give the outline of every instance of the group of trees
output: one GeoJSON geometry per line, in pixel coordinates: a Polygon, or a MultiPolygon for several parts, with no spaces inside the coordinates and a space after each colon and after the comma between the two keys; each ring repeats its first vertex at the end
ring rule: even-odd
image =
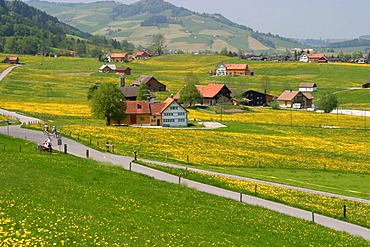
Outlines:
{"type": "Polygon", "coordinates": [[[75,28],[66,24],[59,22],[57,18],[51,16],[18,0],[12,1],[8,1],[0,0],[0,52],[26,54],[37,54],[48,55],[53,48],[59,49],[60,53],[69,53],[70,50],[76,51],[79,56],[88,56],[97,57],[104,47],[104,49],[123,50],[129,52],[134,50],[135,46],[125,40],[121,42],[114,39],[108,39],[105,37],[82,32],[75,28]]]}

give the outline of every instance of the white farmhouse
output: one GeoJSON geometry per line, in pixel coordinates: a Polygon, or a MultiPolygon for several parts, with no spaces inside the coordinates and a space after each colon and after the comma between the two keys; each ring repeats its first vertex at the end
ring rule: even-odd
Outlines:
{"type": "Polygon", "coordinates": [[[164,102],[164,106],[161,110],[160,112],[162,119],[162,126],[167,127],[186,127],[188,124],[188,111],[184,108],[171,97],[164,102]]]}

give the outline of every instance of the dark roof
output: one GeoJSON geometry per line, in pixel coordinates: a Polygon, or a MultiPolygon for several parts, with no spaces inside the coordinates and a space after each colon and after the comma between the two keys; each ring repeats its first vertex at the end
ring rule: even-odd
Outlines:
{"type": "MultiPolygon", "coordinates": [[[[121,87],[120,89],[123,95],[127,98],[129,98],[136,97],[137,93],[137,91],[138,87],[130,86],[128,87],[121,87]]],[[[155,98],[155,96],[149,89],[148,91],[150,95],[150,98],[155,98]]]]}

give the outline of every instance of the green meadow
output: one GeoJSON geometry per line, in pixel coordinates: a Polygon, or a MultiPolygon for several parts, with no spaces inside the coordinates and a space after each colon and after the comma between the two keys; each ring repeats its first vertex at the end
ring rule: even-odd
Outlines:
{"type": "MultiPolygon", "coordinates": [[[[0,84],[0,107],[21,112],[38,117],[58,127],[62,134],[75,139],[97,149],[104,149],[96,143],[108,141],[115,144],[117,154],[132,155],[133,150],[139,151],[139,157],[168,161],[179,164],[319,190],[366,199],[370,199],[369,172],[370,157],[367,150],[369,135],[368,127],[370,121],[362,117],[313,113],[301,111],[275,111],[267,109],[253,108],[241,114],[223,114],[223,122],[228,127],[216,130],[162,129],[151,130],[147,129],[105,127],[104,120],[91,117],[89,103],[86,97],[88,88],[96,82],[119,83],[119,75],[102,73],[97,72],[102,63],[94,59],[60,57],[56,58],[25,56],[19,56],[24,65],[13,70],[0,84]],[[339,128],[322,128],[326,126],[334,126],[339,128]],[[191,161],[187,163],[187,154],[191,161]]],[[[186,75],[191,72],[198,76],[200,84],[223,83],[233,89],[248,89],[261,90],[261,78],[267,75],[271,81],[270,94],[277,96],[285,89],[298,90],[298,85],[302,82],[315,82],[318,86],[318,92],[312,94],[318,100],[324,92],[330,91],[336,94],[343,109],[370,109],[369,90],[358,89],[366,81],[370,74],[368,65],[342,64],[314,64],[283,62],[252,62],[215,55],[167,55],[144,61],[134,61],[130,63],[115,64],[119,67],[130,67],[133,75],[125,76],[126,84],[130,84],[141,75],[150,75],[167,85],[168,92],[155,94],[157,102],[163,100],[171,94],[175,94],[184,85],[186,75]],[[231,63],[248,63],[249,69],[255,72],[255,77],[215,77],[208,75],[221,60],[231,63]]],[[[220,121],[220,115],[213,112],[190,109],[190,118],[208,121],[213,120],[220,121]]],[[[46,158],[52,161],[60,155],[53,155],[46,158]]],[[[41,125],[33,125],[32,128],[41,129],[41,125]]],[[[68,177],[70,173],[66,170],[62,173],[68,177]]],[[[200,243],[198,238],[194,243],[200,243]]]]}
{"type": "Polygon", "coordinates": [[[34,144],[2,135],[0,135],[0,144],[6,144],[6,149],[0,149],[1,158],[0,163],[0,240],[4,246],[57,246],[68,245],[90,246],[94,245],[113,246],[267,246],[308,246],[367,246],[368,241],[322,227],[312,223],[283,215],[258,207],[251,206],[199,192],[177,185],[173,185],[105,164],[60,153],[39,153],[34,144]],[[18,152],[21,145],[23,152],[18,152]],[[18,159],[13,159],[16,153],[18,159]]]}

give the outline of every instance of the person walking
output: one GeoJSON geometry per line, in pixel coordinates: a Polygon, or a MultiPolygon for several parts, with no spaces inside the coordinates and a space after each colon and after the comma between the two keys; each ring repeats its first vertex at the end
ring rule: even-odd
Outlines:
{"type": "Polygon", "coordinates": [[[55,138],[57,137],[57,130],[56,126],[53,126],[52,131],[55,138]]]}
{"type": "Polygon", "coordinates": [[[49,132],[48,133],[49,129],[48,125],[49,124],[45,123],[44,128],[44,134],[48,134],[49,132]]]}

